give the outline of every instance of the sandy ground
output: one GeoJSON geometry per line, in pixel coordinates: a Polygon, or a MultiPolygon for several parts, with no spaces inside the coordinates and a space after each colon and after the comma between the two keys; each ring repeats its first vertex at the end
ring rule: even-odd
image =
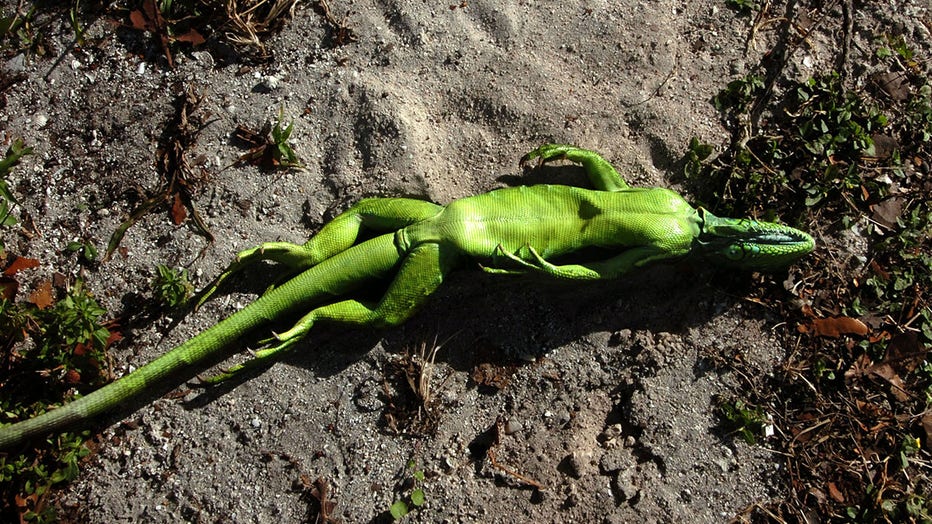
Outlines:
{"type": "MultiPolygon", "coordinates": [[[[507,185],[541,182],[581,183],[580,173],[570,167],[523,174],[516,161],[542,142],[568,142],[602,152],[633,185],[677,187],[678,164],[691,137],[722,146],[729,138],[709,100],[731,79],[748,73],[775,44],[777,23],[751,30],[753,21],[714,1],[470,1],[466,7],[424,1],[364,0],[332,3],[359,40],[337,47],[318,13],[306,6],[268,45],[276,59],[260,67],[233,63],[223,49],[176,52],[176,69],[167,69],[151,39],[97,19],[87,29],[94,44],[74,49],[66,22],[49,36],[59,54],[45,58],[16,56],[1,66],[28,79],[9,90],[0,126],[5,137],[21,136],[36,149],[11,180],[41,236],[9,235],[8,250],[43,261],[34,278],[83,272],[90,288],[110,312],[151,296],[149,285],[157,263],[188,267],[199,286],[218,274],[238,251],[272,239],[301,242],[326,220],[362,196],[410,195],[441,203],[507,185]],[[121,255],[84,271],[63,247],[72,240],[89,240],[101,248],[135,203],[128,190],[156,187],[155,152],[176,98],[187,88],[206,95],[201,107],[207,123],[190,155],[211,174],[194,199],[217,240],[210,245],[188,225],[174,226],[165,212],[153,213],[127,232],[121,255]],[[238,123],[257,128],[281,111],[295,122],[292,143],[307,169],[269,173],[252,166],[229,167],[241,152],[229,138],[238,123]]],[[[323,329],[270,369],[207,392],[187,390],[144,406],[103,431],[98,452],[59,503],[88,522],[299,522],[313,515],[313,503],[299,487],[301,478],[327,480],[337,516],[347,523],[385,519],[391,502],[405,495],[409,460],[425,473],[426,505],[407,518],[425,522],[724,522],[756,503],[766,504],[787,494],[781,457],[763,445],[750,446],[717,428],[716,397],[740,394],[745,382],[715,363],[738,356],[763,375],[790,352],[792,324],[717,287],[704,268],[679,264],[652,269],[609,285],[565,286],[532,279],[498,278],[470,270],[455,274],[422,314],[401,328],[375,334],[323,329]],[[385,425],[387,371],[402,353],[444,339],[434,373],[439,419],[435,436],[398,436],[385,425]],[[472,370],[486,363],[509,381],[503,389],[476,385],[472,370]]],[[[134,327],[113,351],[118,374],[139,366],[251,301],[275,275],[271,267],[239,277],[212,302],[171,329],[168,318],[134,327]]],[[[824,17],[808,40],[791,48],[783,76],[800,79],[836,66],[843,46],[841,4],[821,9],[794,2],[770,6],[769,18],[824,17]]],[[[870,51],[870,37],[897,23],[928,44],[928,3],[918,0],[857,7],[851,56],[870,51]]]]}

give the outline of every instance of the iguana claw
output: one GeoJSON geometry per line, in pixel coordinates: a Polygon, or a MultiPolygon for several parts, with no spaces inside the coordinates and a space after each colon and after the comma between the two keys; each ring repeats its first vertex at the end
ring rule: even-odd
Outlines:
{"type": "Polygon", "coordinates": [[[545,144],[529,152],[522,157],[519,162],[519,167],[525,167],[531,160],[538,159],[537,165],[540,166],[549,161],[566,158],[567,151],[576,149],[572,146],[556,144],[545,144]]]}

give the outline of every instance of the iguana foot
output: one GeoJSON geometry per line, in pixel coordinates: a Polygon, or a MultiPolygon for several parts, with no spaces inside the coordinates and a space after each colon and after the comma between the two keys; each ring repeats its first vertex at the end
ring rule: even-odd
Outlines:
{"type": "Polygon", "coordinates": [[[544,144],[523,156],[520,161],[520,165],[524,166],[534,159],[538,159],[538,166],[553,160],[565,159],[582,165],[585,170],[590,181],[596,189],[607,191],[620,191],[630,188],[610,163],[596,152],[565,144],[544,144]]]}
{"type": "MultiPolygon", "coordinates": [[[[556,265],[548,261],[538,253],[536,249],[527,243],[524,247],[528,252],[533,260],[528,260],[505,250],[502,245],[497,246],[497,250],[496,255],[500,255],[505,257],[519,265],[525,267],[529,271],[540,272],[555,278],[579,280],[594,280],[603,278],[600,273],[590,268],[583,265],[574,264],[566,265],[556,265]]],[[[511,270],[502,270],[502,272],[507,272],[511,270]]]]}
{"type": "Polygon", "coordinates": [[[255,247],[239,252],[233,262],[201,292],[195,307],[197,309],[212,296],[223,282],[231,276],[241,271],[250,265],[262,260],[271,260],[285,265],[292,273],[307,269],[321,262],[313,257],[306,245],[301,245],[284,242],[267,242],[255,247]]]}
{"type": "Polygon", "coordinates": [[[242,363],[230,367],[215,375],[207,377],[198,377],[199,381],[206,385],[216,385],[245,371],[267,366],[275,362],[278,356],[292,348],[295,344],[306,336],[310,326],[303,330],[300,323],[285,333],[263,341],[262,344],[267,344],[278,340],[278,344],[251,352],[253,357],[242,363]]]}
{"type": "Polygon", "coordinates": [[[519,166],[523,167],[536,158],[538,166],[552,160],[564,159],[568,158],[566,155],[574,150],[581,150],[574,146],[562,144],[544,144],[539,147],[529,152],[522,157],[519,162],[519,166]]]}
{"type": "Polygon", "coordinates": [[[493,257],[493,261],[497,260],[499,257],[503,257],[527,269],[506,269],[480,266],[484,271],[495,274],[514,274],[516,275],[525,274],[529,271],[540,271],[545,269],[545,264],[549,264],[538,254],[534,248],[529,245],[525,246],[538,264],[535,264],[507,251],[502,244],[498,244],[493,257]]]}

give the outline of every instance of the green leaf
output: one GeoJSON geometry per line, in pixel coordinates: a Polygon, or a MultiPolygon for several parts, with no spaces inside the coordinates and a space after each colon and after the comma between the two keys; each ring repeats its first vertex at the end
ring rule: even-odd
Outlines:
{"type": "Polygon", "coordinates": [[[424,505],[425,501],[425,495],[423,489],[416,489],[412,491],[410,498],[411,498],[411,503],[416,507],[420,507],[424,505]]]}
{"type": "Polygon", "coordinates": [[[5,226],[9,226],[13,225],[17,223],[17,219],[10,214],[10,209],[7,200],[0,200],[0,225],[5,226]]]}
{"type": "Polygon", "coordinates": [[[98,252],[95,246],[92,243],[88,242],[84,244],[84,257],[89,261],[95,261],[98,255],[98,252]]]}
{"type": "MultiPolygon", "coordinates": [[[[20,139],[16,139],[7,150],[3,159],[0,159],[0,176],[5,176],[13,167],[19,163],[20,159],[24,156],[32,153],[33,149],[30,147],[25,147],[24,142],[20,139]]],[[[12,195],[3,195],[11,200],[13,200],[12,195]]]]}
{"type": "Polygon", "coordinates": [[[389,511],[394,520],[400,519],[409,513],[409,509],[406,503],[402,500],[398,500],[390,506],[389,511]]]}
{"type": "MultiPolygon", "coordinates": [[[[4,180],[0,179],[0,199],[13,202],[18,203],[9,188],[7,184],[4,180]]],[[[4,175],[0,172],[0,176],[4,175]]]]}

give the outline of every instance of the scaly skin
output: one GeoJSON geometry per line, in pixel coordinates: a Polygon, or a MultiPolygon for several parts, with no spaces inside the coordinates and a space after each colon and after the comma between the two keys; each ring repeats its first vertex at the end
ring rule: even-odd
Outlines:
{"type": "Polygon", "coordinates": [[[363,200],[333,220],[304,245],[271,242],[240,253],[236,261],[205,290],[202,301],[211,295],[222,281],[248,264],[265,259],[280,262],[299,275],[269,291],[247,307],[134,372],[71,403],[30,420],[0,427],[0,449],[12,448],[38,437],[84,423],[115,408],[184,368],[202,364],[251,331],[281,317],[310,310],[293,328],[267,341],[271,345],[256,352],[254,358],[206,381],[219,382],[245,368],[266,364],[299,342],[319,320],[359,327],[395,326],[407,320],[441,283],[448,272],[472,259],[486,271],[496,273],[540,272],[558,278],[584,280],[611,279],[653,262],[678,258],[694,252],[719,263],[755,270],[782,268],[814,249],[812,237],[788,226],[745,219],[718,218],[702,208],[693,208],[677,193],[661,188],[630,188],[610,164],[596,153],[571,146],[546,144],[524,156],[522,164],[537,158],[540,163],[562,158],[583,164],[594,189],[547,185],[506,188],[452,202],[445,207],[419,200],[395,198],[363,200]],[[598,247],[619,253],[605,260],[579,264],[555,265],[547,260],[589,247],[598,247]],[[393,277],[384,297],[372,303],[340,298],[370,280],[393,277]],[[356,243],[362,228],[383,234],[364,242],[356,243]]]}

